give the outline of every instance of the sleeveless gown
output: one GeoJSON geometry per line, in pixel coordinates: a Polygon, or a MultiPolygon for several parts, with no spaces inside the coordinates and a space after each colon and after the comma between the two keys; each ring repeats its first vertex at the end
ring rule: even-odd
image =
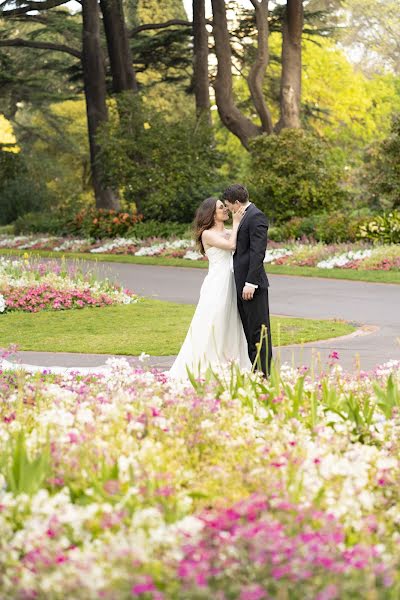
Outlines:
{"type": "Polygon", "coordinates": [[[252,368],[248,355],[246,339],[237,306],[236,289],[232,264],[232,252],[214,247],[210,247],[206,252],[209,262],[209,271],[201,287],[199,301],[185,340],[176,359],[169,372],[171,378],[182,380],[188,378],[187,367],[195,377],[201,376],[209,366],[217,367],[234,360],[241,368],[248,369],[252,368]]]}

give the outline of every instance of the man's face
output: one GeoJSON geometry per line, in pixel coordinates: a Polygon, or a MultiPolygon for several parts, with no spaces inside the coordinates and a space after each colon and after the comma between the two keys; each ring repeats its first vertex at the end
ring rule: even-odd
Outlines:
{"type": "Polygon", "coordinates": [[[239,208],[240,208],[240,204],[238,201],[232,202],[228,201],[230,200],[225,200],[225,204],[226,208],[233,213],[236,213],[239,208]]]}

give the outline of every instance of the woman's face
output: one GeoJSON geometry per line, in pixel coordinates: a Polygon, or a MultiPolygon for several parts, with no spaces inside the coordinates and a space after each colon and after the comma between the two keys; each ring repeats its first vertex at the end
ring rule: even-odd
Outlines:
{"type": "Polygon", "coordinates": [[[229,219],[229,212],[227,208],[225,206],[222,201],[218,200],[216,204],[215,218],[216,222],[221,221],[219,222],[224,221],[223,222],[229,219]]]}

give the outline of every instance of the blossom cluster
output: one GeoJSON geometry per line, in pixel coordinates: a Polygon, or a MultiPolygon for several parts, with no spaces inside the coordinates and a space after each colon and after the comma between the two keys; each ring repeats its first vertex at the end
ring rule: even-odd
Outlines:
{"type": "Polygon", "coordinates": [[[396,599],[399,587],[400,459],[400,362],[393,361],[368,373],[345,374],[336,363],[319,376],[304,369],[274,367],[268,381],[230,367],[189,384],[172,382],[165,373],[131,367],[126,360],[111,360],[109,370],[96,374],[27,374],[20,371],[0,372],[0,551],[2,558],[1,598],[42,598],[174,600],[185,598],[248,600],[275,598],[338,600],[363,597],[396,599]]]}
{"type": "MultiPolygon", "coordinates": [[[[400,248],[398,244],[392,244],[368,247],[361,243],[357,244],[304,244],[299,242],[287,244],[269,242],[264,261],[270,264],[294,266],[306,266],[327,269],[335,268],[365,270],[400,270],[400,248]]],[[[58,252],[73,252],[99,254],[127,254],[137,256],[155,256],[171,258],[182,258],[194,261],[206,260],[196,248],[193,240],[187,239],[174,240],[156,239],[144,239],[117,237],[112,239],[96,240],[92,239],[18,236],[12,237],[0,236],[0,248],[11,248],[37,250],[52,250],[58,252]]]]}
{"type": "Polygon", "coordinates": [[[16,311],[37,312],[43,310],[61,310],[91,306],[105,306],[117,304],[129,304],[137,301],[137,295],[114,285],[107,280],[101,281],[95,280],[92,275],[85,275],[78,270],[76,266],[67,265],[53,261],[39,262],[26,259],[11,260],[0,256],[0,314],[6,311],[16,311]]]}

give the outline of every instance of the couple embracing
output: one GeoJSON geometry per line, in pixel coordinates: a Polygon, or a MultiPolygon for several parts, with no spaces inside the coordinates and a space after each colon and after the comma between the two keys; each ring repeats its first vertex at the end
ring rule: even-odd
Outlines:
{"type": "Polygon", "coordinates": [[[244,369],[250,369],[256,360],[262,329],[265,324],[267,336],[263,336],[259,355],[261,368],[264,374],[268,373],[272,355],[268,295],[268,281],[263,264],[267,243],[268,222],[264,214],[250,201],[247,189],[242,184],[235,184],[228,187],[222,195],[222,199],[206,198],[198,208],[195,219],[195,238],[202,254],[208,256],[209,270],[201,288],[199,301],[185,340],[169,374],[172,378],[186,379],[188,370],[196,377],[201,376],[209,366],[216,367],[233,361],[244,369]],[[229,218],[229,210],[232,214],[233,230],[226,230],[225,223],[229,218]]]}

